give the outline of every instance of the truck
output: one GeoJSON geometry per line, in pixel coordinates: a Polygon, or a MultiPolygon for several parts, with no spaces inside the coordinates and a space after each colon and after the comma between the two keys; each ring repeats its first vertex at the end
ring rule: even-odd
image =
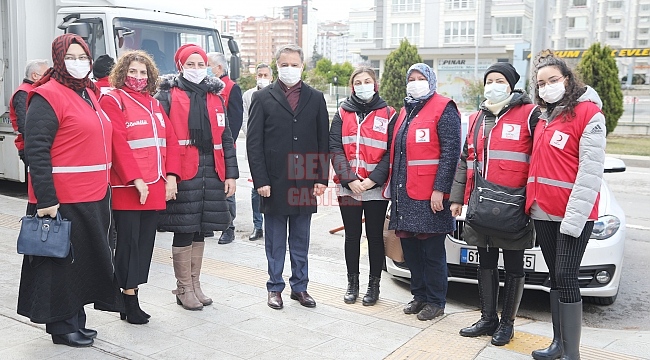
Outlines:
{"type": "Polygon", "coordinates": [[[9,101],[14,91],[25,77],[24,70],[27,61],[33,59],[51,59],[51,42],[57,36],[64,33],[74,33],[80,35],[87,43],[94,59],[106,53],[115,59],[128,50],[140,49],[150,53],[162,75],[176,72],[173,57],[177,48],[186,43],[196,43],[208,52],[224,52],[224,44],[228,47],[230,55],[231,78],[238,79],[240,66],[238,45],[231,36],[224,36],[224,42],[216,28],[216,23],[209,18],[209,10],[189,3],[154,0],[0,0],[0,36],[2,43],[0,50],[0,179],[25,182],[26,170],[18,155],[14,142],[16,136],[9,118],[9,101]]]}

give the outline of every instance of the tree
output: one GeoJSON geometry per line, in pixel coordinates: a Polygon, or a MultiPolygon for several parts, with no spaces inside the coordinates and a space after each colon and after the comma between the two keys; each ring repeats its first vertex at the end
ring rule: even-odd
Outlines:
{"type": "Polygon", "coordinates": [[[317,77],[324,78],[328,83],[332,83],[334,76],[337,76],[339,86],[347,86],[350,76],[354,70],[354,67],[348,62],[341,64],[332,64],[331,60],[324,58],[319,60],[316,64],[315,68],[313,69],[314,73],[317,77]]]}
{"type": "Polygon", "coordinates": [[[608,46],[601,47],[600,43],[594,43],[584,54],[577,67],[578,72],[585,83],[593,88],[599,95],[603,103],[602,111],[605,117],[607,134],[611,133],[615,128],[623,112],[623,96],[620,83],[618,77],[618,69],[614,58],[611,54],[613,50],[608,46]]]}
{"type": "Polygon", "coordinates": [[[398,110],[403,106],[403,101],[406,94],[406,73],[411,65],[422,62],[422,59],[418,53],[416,46],[410,44],[407,39],[400,41],[400,46],[389,54],[386,59],[383,73],[381,77],[380,88],[380,94],[385,101],[391,106],[398,110]]]}
{"type": "Polygon", "coordinates": [[[240,87],[242,91],[243,92],[244,92],[249,89],[254,87],[258,85],[257,84],[256,76],[252,74],[248,73],[244,73],[237,79],[237,83],[240,87]]]}
{"type": "Polygon", "coordinates": [[[461,104],[466,108],[470,108],[473,110],[478,110],[480,104],[484,99],[484,84],[482,80],[465,80],[465,85],[463,89],[462,94],[464,102],[461,104]]]}

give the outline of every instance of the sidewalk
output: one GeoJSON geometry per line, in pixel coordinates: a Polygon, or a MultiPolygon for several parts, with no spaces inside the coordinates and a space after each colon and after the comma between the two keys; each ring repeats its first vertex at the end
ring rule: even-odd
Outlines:
{"type": "MultiPolygon", "coordinates": [[[[171,233],[158,233],[149,282],[141,288],[142,307],[153,316],[149,324],[138,326],[120,320],[117,314],[101,312],[88,308],[88,326],[98,330],[99,334],[93,347],[78,349],[53,344],[41,325],[33,324],[15,313],[22,256],[16,254],[15,241],[20,225],[18,221],[25,208],[25,201],[0,195],[0,288],[0,359],[238,359],[361,359],[530,359],[530,351],[550,343],[551,324],[522,318],[517,319],[515,339],[506,347],[495,347],[489,344],[489,337],[465,338],[458,335],[458,330],[476,320],[480,315],[476,309],[449,303],[442,318],[427,322],[403,314],[401,308],[411,297],[406,288],[393,280],[384,272],[381,297],[376,306],[346,305],[341,299],[345,282],[345,266],[343,261],[311,252],[310,258],[310,292],[318,303],[316,308],[308,309],[289,299],[289,289],[284,290],[285,309],[278,311],[267,308],[265,284],[267,277],[263,242],[251,242],[244,239],[251,229],[244,225],[238,227],[237,240],[230,245],[217,245],[216,239],[207,239],[206,255],[202,280],[204,291],[216,301],[201,311],[187,311],[177,305],[171,292],[175,285],[171,260],[171,233]]],[[[650,359],[650,332],[583,328],[582,359],[650,359]]],[[[250,212],[246,207],[250,186],[244,177],[238,181],[241,219],[250,218],[250,212]]],[[[321,230],[333,224],[315,219],[313,234],[321,234],[321,230]]],[[[314,235],[312,242],[315,249],[324,239],[314,235]]],[[[362,272],[367,274],[367,266],[362,264],[362,272]]],[[[290,273],[288,259],[285,275],[290,273]]]]}

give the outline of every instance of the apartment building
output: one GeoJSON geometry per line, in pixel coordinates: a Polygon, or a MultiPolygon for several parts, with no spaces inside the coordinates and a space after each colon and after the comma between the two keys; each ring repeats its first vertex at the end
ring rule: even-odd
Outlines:
{"type": "Polygon", "coordinates": [[[260,62],[271,63],[276,51],[279,46],[298,42],[296,29],[297,25],[294,20],[286,19],[277,19],[265,17],[257,18],[251,17],[242,22],[241,27],[241,35],[239,39],[240,53],[241,62],[245,68],[252,69],[260,62]]]}
{"type": "Polygon", "coordinates": [[[326,22],[318,25],[318,33],[315,46],[315,51],[319,54],[335,63],[340,63],[349,62],[354,65],[358,65],[363,61],[358,53],[354,53],[349,50],[350,32],[348,23],[342,22],[326,22]]]}

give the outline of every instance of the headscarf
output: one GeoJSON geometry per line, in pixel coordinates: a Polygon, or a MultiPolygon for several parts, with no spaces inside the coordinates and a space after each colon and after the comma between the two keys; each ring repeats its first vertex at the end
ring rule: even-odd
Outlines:
{"type": "Polygon", "coordinates": [[[39,86],[47,82],[52,78],[67,87],[75,91],[80,91],[86,88],[90,88],[94,92],[96,92],[96,88],[93,82],[87,77],[80,79],[76,79],[69,74],[66,67],[64,57],[70,45],[74,43],[80,45],[89,58],[91,71],[92,73],[92,57],[85,41],[79,35],[70,33],[57,36],[52,43],[52,51],[53,67],[49,68],[35,86],[39,86]]]}
{"type": "MultiPolygon", "coordinates": [[[[191,144],[196,147],[204,153],[208,153],[212,151],[213,147],[213,142],[207,102],[208,87],[204,80],[199,85],[184,79],[182,73],[178,77],[178,84],[180,89],[184,90],[190,99],[190,107],[188,115],[188,125],[191,144]]],[[[178,70],[182,72],[182,66],[189,56],[193,54],[199,54],[207,64],[207,56],[204,50],[198,46],[193,44],[187,44],[180,47],[176,52],[174,56],[174,60],[178,70]]]]}
{"type": "Polygon", "coordinates": [[[437,88],[437,79],[435,74],[433,70],[427,65],[423,63],[416,63],[409,68],[406,75],[406,83],[408,83],[408,79],[413,71],[417,71],[425,76],[429,83],[429,93],[422,97],[417,99],[413,98],[409,95],[405,98],[405,104],[415,103],[428,100],[435,92],[437,88]]]}

